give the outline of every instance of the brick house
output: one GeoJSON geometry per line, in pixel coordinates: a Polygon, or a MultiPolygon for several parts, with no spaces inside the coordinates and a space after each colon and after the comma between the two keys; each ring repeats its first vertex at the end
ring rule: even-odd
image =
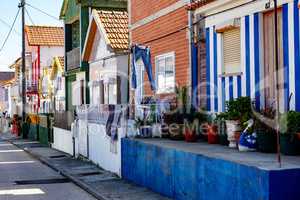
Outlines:
{"type": "MultiPolygon", "coordinates": [[[[190,2],[189,0],[179,0],[157,1],[155,0],[129,0],[129,25],[130,29],[131,45],[140,44],[151,48],[151,58],[153,73],[156,84],[157,94],[160,96],[173,96],[176,85],[182,86],[191,84],[191,67],[189,33],[188,28],[189,16],[186,7],[190,2]]],[[[138,63],[136,69],[138,89],[140,84],[143,84],[139,91],[130,95],[135,97],[135,99],[143,99],[141,97],[153,95],[153,93],[150,88],[150,84],[146,75],[142,62],[138,63]]]]}

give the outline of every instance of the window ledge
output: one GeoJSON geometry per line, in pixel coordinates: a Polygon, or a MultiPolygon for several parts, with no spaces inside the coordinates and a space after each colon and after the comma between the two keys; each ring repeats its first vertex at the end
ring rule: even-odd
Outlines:
{"type": "Polygon", "coordinates": [[[219,77],[226,77],[239,76],[243,75],[243,72],[239,72],[235,73],[224,73],[219,75],[219,77]]]}

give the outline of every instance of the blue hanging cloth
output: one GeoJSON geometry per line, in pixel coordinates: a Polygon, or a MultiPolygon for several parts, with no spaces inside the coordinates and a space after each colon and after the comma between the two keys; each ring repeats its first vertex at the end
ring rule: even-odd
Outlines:
{"type": "Polygon", "coordinates": [[[132,78],[131,83],[132,81],[132,86],[135,90],[137,88],[136,71],[136,61],[140,59],[142,59],[143,62],[147,73],[151,88],[154,92],[156,90],[155,83],[155,81],[153,77],[152,68],[151,57],[150,48],[148,47],[143,47],[136,45],[132,48],[132,78]]]}

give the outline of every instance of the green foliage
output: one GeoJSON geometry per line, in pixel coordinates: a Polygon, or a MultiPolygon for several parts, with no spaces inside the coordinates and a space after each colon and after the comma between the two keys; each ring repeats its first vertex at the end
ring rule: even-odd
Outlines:
{"type": "Polygon", "coordinates": [[[286,113],[285,113],[280,116],[280,132],[283,134],[295,134],[300,132],[300,112],[290,111],[286,113]]]}
{"type": "Polygon", "coordinates": [[[190,102],[188,88],[187,86],[182,86],[184,87],[177,87],[175,88],[177,104],[178,106],[178,110],[183,114],[189,113],[191,105],[190,102]]]}
{"type": "Polygon", "coordinates": [[[275,118],[276,112],[274,109],[270,108],[267,108],[260,111],[260,115],[254,115],[253,117],[254,121],[254,125],[253,127],[256,132],[267,134],[275,134],[276,132],[275,128],[276,128],[274,124],[274,126],[270,125],[273,119],[274,122],[275,118]],[[269,123],[266,122],[270,121],[269,122],[269,123]]]}
{"type": "Polygon", "coordinates": [[[252,116],[251,99],[248,97],[241,97],[234,100],[229,100],[231,101],[226,102],[226,107],[227,111],[226,114],[223,114],[223,117],[228,120],[239,120],[241,123],[242,124],[250,119],[252,116]]]}

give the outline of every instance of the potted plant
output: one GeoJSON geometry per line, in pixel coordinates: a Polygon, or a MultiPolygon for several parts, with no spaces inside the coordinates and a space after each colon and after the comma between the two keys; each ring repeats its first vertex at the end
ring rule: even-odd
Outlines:
{"type": "Polygon", "coordinates": [[[219,143],[222,145],[228,146],[229,144],[227,132],[226,125],[226,120],[224,119],[227,119],[227,114],[225,113],[221,113],[216,116],[215,123],[216,123],[218,127],[219,143]]]}
{"type": "Polygon", "coordinates": [[[137,130],[138,128],[138,137],[144,138],[148,138],[152,137],[152,129],[151,122],[147,119],[143,119],[138,117],[138,118],[135,119],[135,126],[137,130]]]}
{"type": "Polygon", "coordinates": [[[187,129],[185,123],[189,122],[190,107],[188,95],[188,88],[189,87],[186,86],[182,87],[176,87],[176,101],[177,107],[175,111],[171,114],[172,120],[172,122],[169,127],[170,137],[171,139],[176,140],[181,140],[185,139],[185,135],[186,133],[188,138],[194,138],[195,132],[187,129]]]}
{"type": "Polygon", "coordinates": [[[300,153],[300,140],[299,140],[297,135],[300,131],[300,112],[290,111],[280,116],[280,145],[281,153],[285,154],[286,155],[299,155],[300,153]]]}
{"type": "Polygon", "coordinates": [[[259,114],[254,116],[254,132],[256,132],[257,138],[257,149],[259,152],[268,153],[275,153],[277,148],[276,147],[277,142],[276,141],[276,130],[274,129],[275,125],[276,124],[272,125],[272,120],[274,124],[275,112],[276,111],[270,108],[265,108],[267,109],[261,110],[259,114]]]}
{"type": "Polygon", "coordinates": [[[251,118],[251,111],[252,113],[251,106],[251,101],[249,97],[241,97],[234,100],[231,100],[226,103],[227,112],[226,115],[226,121],[227,135],[229,143],[229,147],[232,148],[237,148],[237,142],[239,139],[240,134],[243,129],[242,130],[242,125],[251,118]]]}

